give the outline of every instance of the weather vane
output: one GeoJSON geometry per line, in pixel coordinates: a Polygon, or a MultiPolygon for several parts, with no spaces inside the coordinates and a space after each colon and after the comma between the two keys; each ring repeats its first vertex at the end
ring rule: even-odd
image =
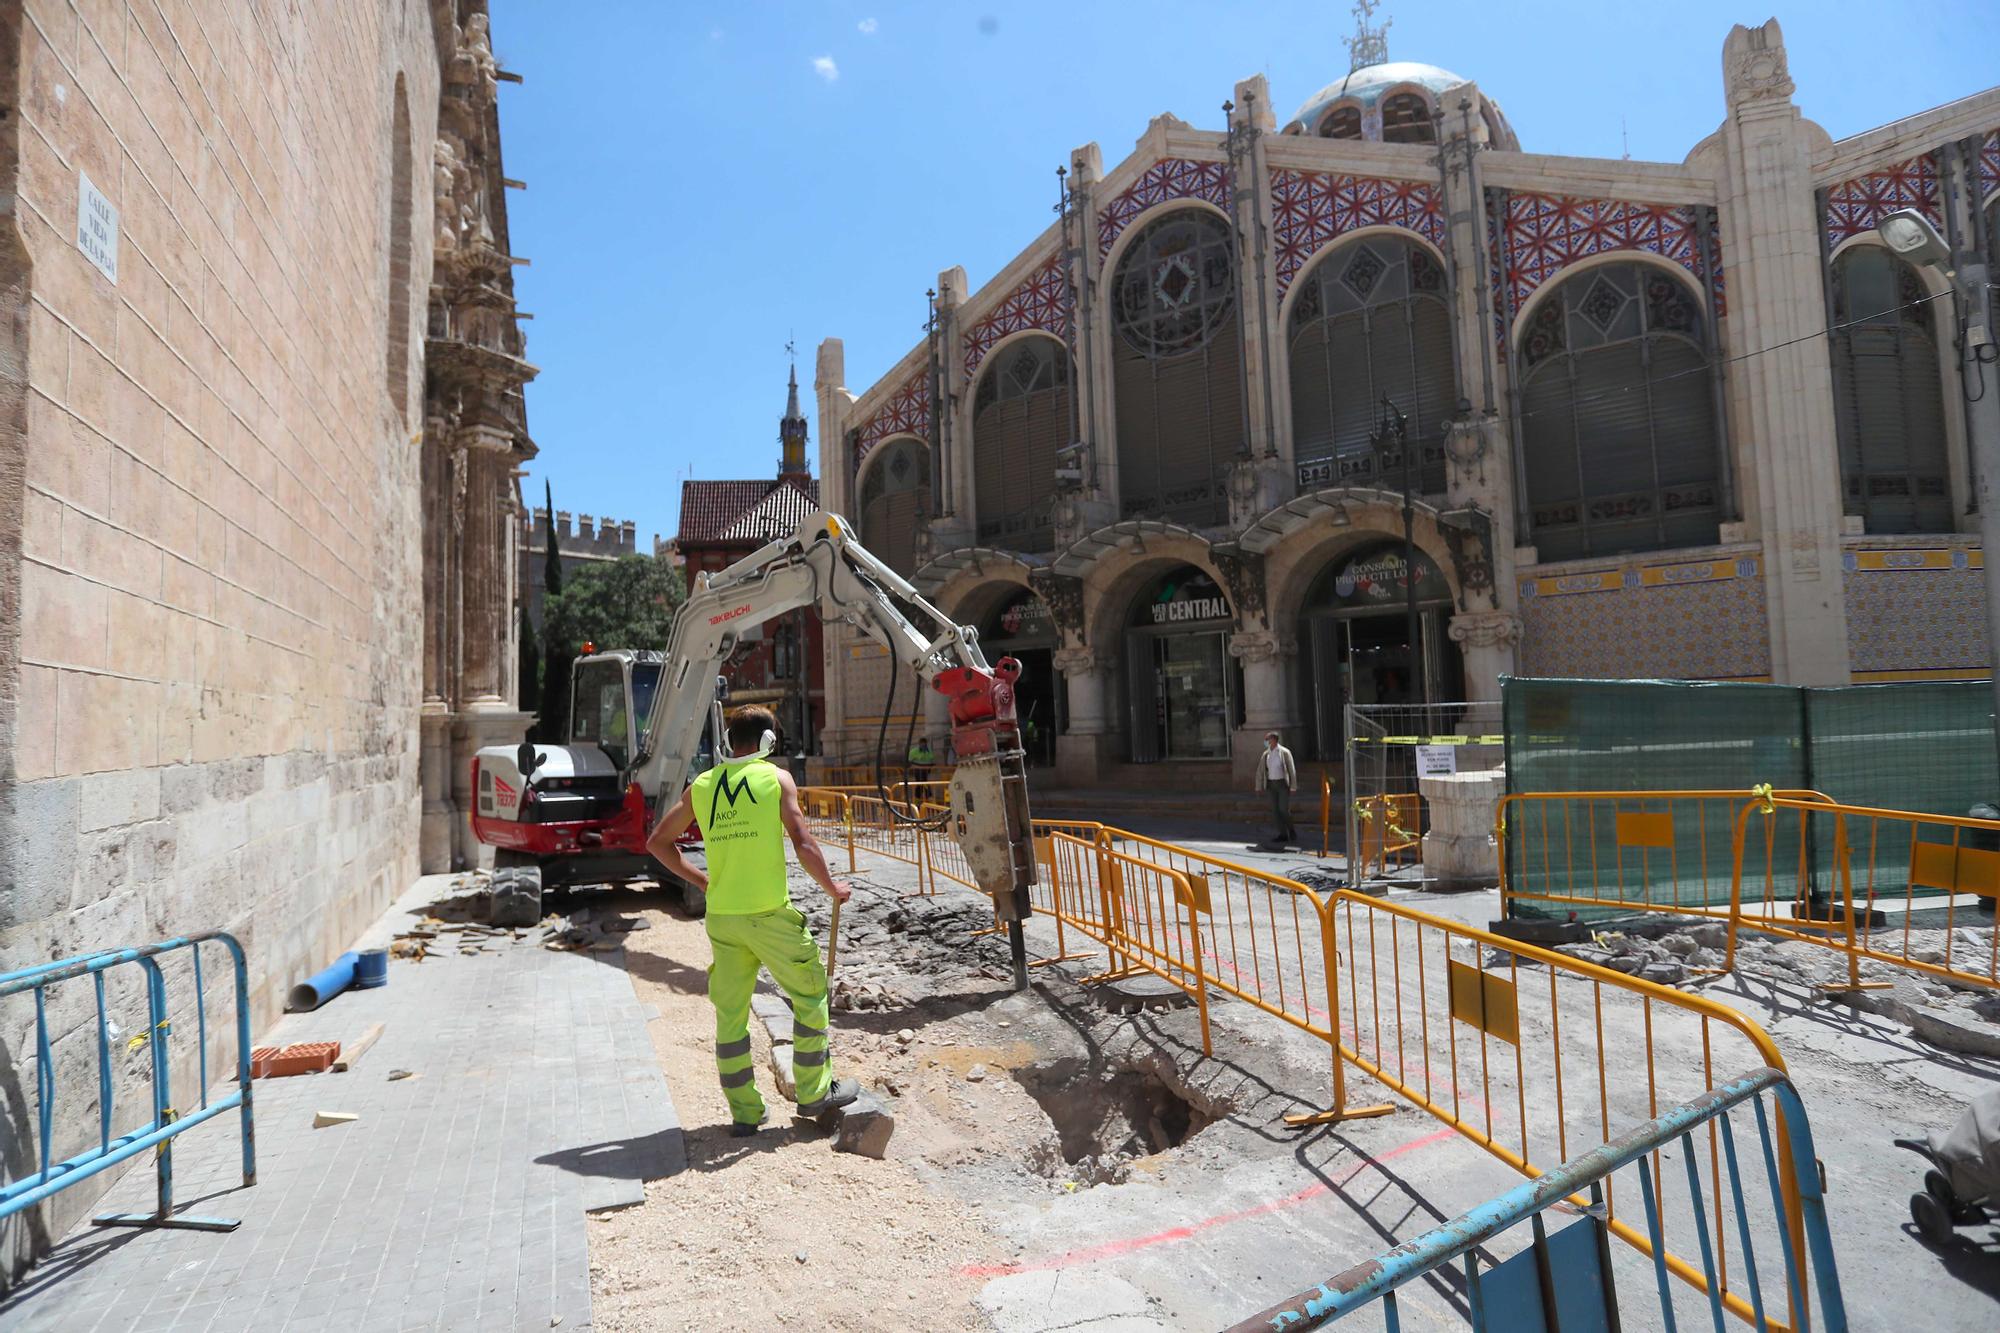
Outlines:
{"type": "Polygon", "coordinates": [[[1356,17],[1357,28],[1355,36],[1344,40],[1350,52],[1350,73],[1371,66],[1386,63],[1388,59],[1386,34],[1393,20],[1385,18],[1379,27],[1371,27],[1369,21],[1380,4],[1380,0],[1356,0],[1352,12],[1356,17]]]}

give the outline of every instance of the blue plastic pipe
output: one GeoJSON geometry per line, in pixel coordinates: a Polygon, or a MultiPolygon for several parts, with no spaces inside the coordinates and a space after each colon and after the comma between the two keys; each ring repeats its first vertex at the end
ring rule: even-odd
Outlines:
{"type": "Polygon", "coordinates": [[[289,993],[289,1008],[296,1013],[315,1010],[355,982],[358,953],[348,952],[339,956],[332,965],[304,981],[293,986],[289,993]]]}

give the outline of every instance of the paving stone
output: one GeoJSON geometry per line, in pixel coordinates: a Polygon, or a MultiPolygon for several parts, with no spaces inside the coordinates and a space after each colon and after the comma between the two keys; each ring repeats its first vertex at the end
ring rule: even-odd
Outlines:
{"type": "MultiPolygon", "coordinates": [[[[685,1168],[682,1135],[628,975],[601,955],[548,952],[534,939],[492,942],[484,955],[392,962],[388,987],[344,994],[313,1013],[285,1016],[258,1044],[354,1039],[374,1021],[387,1024],[375,1051],[355,1070],[256,1083],[258,1185],[243,1188],[236,1117],[227,1114],[174,1140],[175,1195],[189,1211],[243,1219],[234,1233],[77,1229],[0,1301],[0,1327],[11,1329],[250,1328],[547,1328],[551,1312],[563,1312],[565,1330],[591,1326],[585,1210],[644,1200],[644,1183],[685,1168]],[[313,1131],[313,1111],[334,1105],[361,1117],[335,1131],[313,1131]],[[390,1083],[385,1073],[399,1067],[422,1076],[390,1083]]],[[[155,1186],[149,1159],[125,1173],[94,1211],[149,1211],[155,1186]]],[[[443,895],[443,879],[425,882],[397,906],[407,910],[443,895]]],[[[399,909],[368,933],[382,939],[408,922],[399,909]]]]}
{"type": "Polygon", "coordinates": [[[894,1130],[894,1118],[873,1094],[864,1091],[856,1101],[832,1113],[835,1120],[833,1150],[879,1159],[884,1158],[894,1130]]]}

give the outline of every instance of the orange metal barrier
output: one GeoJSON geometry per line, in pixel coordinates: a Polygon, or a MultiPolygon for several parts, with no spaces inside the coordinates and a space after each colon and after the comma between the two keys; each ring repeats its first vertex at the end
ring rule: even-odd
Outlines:
{"type": "Polygon", "coordinates": [[[1385,876],[1392,858],[1400,860],[1413,849],[1421,856],[1422,802],[1416,792],[1378,795],[1355,800],[1354,804],[1356,832],[1355,847],[1350,849],[1349,883],[1359,883],[1368,878],[1385,876]]]}
{"type": "MultiPolygon", "coordinates": [[[[1716,1087],[1745,1063],[1785,1069],[1779,1049],[1757,1024],[1725,1005],[1345,889],[1327,903],[1326,921],[1343,1015],[1341,1050],[1356,1066],[1531,1179],[1579,1152],[1716,1087]],[[1614,1076],[1607,1067],[1606,1047],[1617,1050],[1626,1069],[1614,1076]]],[[[1753,1318],[1744,1266],[1751,1261],[1725,1221],[1720,1144],[1711,1133],[1704,1165],[1715,1203],[1709,1212],[1714,1234],[1698,1231],[1689,1213],[1662,1218],[1665,1264],[1679,1277],[1706,1292],[1700,1266],[1673,1251],[1713,1245],[1720,1262],[1721,1299],[1736,1315],[1753,1318]]],[[[1629,1184],[1607,1188],[1610,1229],[1649,1255],[1654,1251],[1645,1230],[1621,1219],[1637,1210],[1639,1192],[1629,1184]]],[[[1782,1249],[1773,1235],[1764,1242],[1759,1270],[1783,1282],[1782,1249]]],[[[1799,1237],[1796,1180],[1786,1174],[1783,1203],[1799,1237]]],[[[1658,1184],[1658,1153],[1650,1161],[1658,1184]]]]}
{"type": "Polygon", "coordinates": [[[1959,984],[2000,988],[2000,933],[1993,914],[2000,903],[2000,821],[1893,811],[1799,799],[1775,792],[1744,803],[1735,825],[1726,968],[1734,965],[1738,935],[1743,928],[1836,950],[1848,959],[1848,982],[1832,989],[1863,989],[1888,985],[1861,981],[1862,958],[1940,977],[1959,984]]]}
{"type": "MultiPolygon", "coordinates": [[[[1569,907],[1706,916],[1720,920],[1728,917],[1736,814],[1753,793],[1741,790],[1694,790],[1690,791],[1590,791],[1508,794],[1498,804],[1495,827],[1503,915],[1511,916],[1518,900],[1549,902],[1569,907]]],[[[1780,792],[1788,800],[1825,803],[1831,799],[1810,790],[1780,792]]]]}
{"type": "Polygon", "coordinates": [[[1144,971],[1169,982],[1194,998],[1199,1016],[1204,1055],[1212,1055],[1208,999],[1210,980],[1205,970],[1199,917],[1210,910],[1206,898],[1182,871],[1058,831],[1047,835],[1054,915],[1100,938],[1110,955],[1111,969],[1082,983],[1118,980],[1144,971]]]}
{"type": "MultiPolygon", "coordinates": [[[[1328,1042],[1332,1071],[1332,1107],[1292,1123],[1325,1123],[1379,1113],[1389,1108],[1348,1106],[1344,1070],[1348,1061],[1528,1177],[1721,1084],[1726,1071],[1759,1064],[1785,1069],[1783,1056],[1758,1025],[1727,1006],[1355,892],[1322,897],[1294,881],[1102,824],[1037,820],[1037,909],[1055,919],[1059,954],[1069,959],[1067,930],[1079,930],[1107,948],[1112,968],[1096,980],[1150,971],[1197,998],[1206,1050],[1210,1050],[1208,991],[1213,987],[1328,1042]],[[1628,1069],[1612,1075],[1606,1049],[1617,1050],[1628,1069]]],[[[1714,1247],[1723,1305],[1749,1320],[1747,1265],[1782,1283],[1777,1236],[1766,1236],[1757,1261],[1722,1207],[1723,1146],[1711,1131],[1705,1156],[1713,1232],[1685,1211],[1662,1216],[1659,1242],[1667,1269],[1706,1292],[1694,1245],[1714,1247]]],[[[920,885],[941,879],[977,888],[952,837],[924,834],[883,854],[920,867],[920,885]]],[[[1610,1228],[1649,1256],[1654,1244],[1643,1227],[1626,1223],[1641,1194],[1627,1176],[1606,1191],[1610,1228]]],[[[866,798],[848,797],[855,847],[880,851],[866,798]]],[[[1786,1169],[1782,1205],[1800,1238],[1797,1183],[1786,1169]]],[[[1658,1153],[1636,1170],[1662,1171],[1658,1153]]]]}

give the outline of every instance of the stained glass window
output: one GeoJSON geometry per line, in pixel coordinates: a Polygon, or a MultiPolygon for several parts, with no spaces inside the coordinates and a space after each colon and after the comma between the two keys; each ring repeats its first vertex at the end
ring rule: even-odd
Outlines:
{"type": "Polygon", "coordinates": [[[1067,347],[1052,337],[1028,336],[990,354],[982,368],[975,393],[973,436],[975,502],[979,543],[1014,550],[1036,552],[1049,550],[1054,544],[1052,504],[1057,451],[1072,442],[1073,417],[1070,356],[1067,347]]]}
{"type": "Polygon", "coordinates": [[[1861,516],[1868,533],[1939,533],[1953,530],[1943,395],[1932,304],[1915,269],[1880,247],[1860,244],[1835,260],[1832,273],[1835,325],[1830,342],[1846,513],[1861,516]]]}
{"type": "Polygon", "coordinates": [[[1419,491],[1431,495],[1444,491],[1444,425],[1459,395],[1454,378],[1451,323],[1441,267],[1427,248],[1402,238],[1378,236],[1348,242],[1317,260],[1301,278],[1288,322],[1296,482],[1301,492],[1341,485],[1401,485],[1402,459],[1393,447],[1378,452],[1374,439],[1383,416],[1382,401],[1386,396],[1406,416],[1406,442],[1418,451],[1414,464],[1419,491]]]}
{"type": "Polygon", "coordinates": [[[874,554],[906,577],[914,572],[915,533],[929,514],[930,472],[928,450],[921,441],[904,435],[883,442],[864,460],[859,505],[862,540],[874,554]]]}
{"type": "Polygon", "coordinates": [[[1240,337],[1232,260],[1233,233],[1223,219],[1207,211],[1184,209],[1157,218],[1135,236],[1116,264],[1112,287],[1118,485],[1123,516],[1164,517],[1199,527],[1227,518],[1226,469],[1245,448],[1240,337]]]}
{"type": "Polygon", "coordinates": [[[1532,544],[1544,561],[1715,543],[1722,517],[1713,376],[1705,319],[1697,293],[1678,277],[1649,265],[1614,263],[1581,271],[1557,283],[1531,312],[1520,339],[1522,438],[1532,544]]]}

